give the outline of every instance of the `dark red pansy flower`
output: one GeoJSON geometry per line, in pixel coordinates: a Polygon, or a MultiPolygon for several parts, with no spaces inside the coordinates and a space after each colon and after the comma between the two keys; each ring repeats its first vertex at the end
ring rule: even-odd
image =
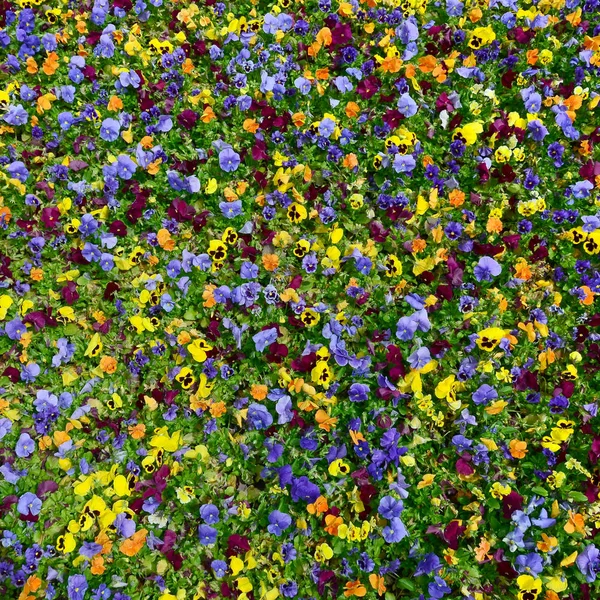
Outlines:
{"type": "Polygon", "coordinates": [[[120,285],[112,281],[107,283],[103,296],[105,300],[113,301],[116,294],[120,289],[120,285]]]}
{"type": "Polygon", "coordinates": [[[187,130],[191,130],[195,125],[199,118],[199,114],[191,109],[185,109],[177,116],[177,120],[180,125],[187,130]]]}
{"type": "Polygon", "coordinates": [[[466,526],[462,525],[459,520],[452,520],[444,529],[443,534],[443,538],[451,549],[456,550],[458,549],[458,540],[466,530],[466,526]]]}
{"type": "Polygon", "coordinates": [[[77,287],[74,281],[69,281],[66,285],[61,288],[61,295],[62,297],[68,305],[74,304],[80,297],[77,291],[77,287]]]}
{"type": "Polygon", "coordinates": [[[265,356],[268,362],[280,364],[287,355],[289,351],[287,345],[275,342],[269,346],[269,350],[265,356]]]}
{"type": "Polygon", "coordinates": [[[167,211],[167,215],[171,218],[179,222],[182,222],[192,220],[196,212],[196,209],[188,204],[183,200],[179,198],[175,198],[171,203],[167,211]]]}
{"type": "Polygon", "coordinates": [[[250,550],[250,546],[249,541],[247,537],[237,534],[233,534],[228,537],[227,543],[228,549],[226,553],[229,557],[234,555],[238,556],[244,554],[250,550]]]}
{"type": "Polygon", "coordinates": [[[363,100],[368,100],[378,92],[380,88],[381,83],[379,79],[372,75],[360,81],[356,89],[357,92],[363,100]]]}
{"type": "Polygon", "coordinates": [[[45,207],[41,212],[41,219],[45,227],[49,229],[56,227],[59,222],[60,216],[60,212],[57,206],[51,206],[49,207],[45,207]]]}
{"type": "Polygon", "coordinates": [[[503,515],[505,519],[510,519],[513,513],[517,510],[521,510],[523,506],[523,497],[514,490],[507,495],[502,498],[503,515]]]}

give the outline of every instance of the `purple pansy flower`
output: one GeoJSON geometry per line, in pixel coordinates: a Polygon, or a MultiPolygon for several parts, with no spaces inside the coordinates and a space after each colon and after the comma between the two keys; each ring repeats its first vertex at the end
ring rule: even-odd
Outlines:
{"type": "Polygon", "coordinates": [[[501,273],[502,269],[501,265],[494,259],[488,256],[482,256],[480,259],[474,269],[474,275],[478,281],[490,281],[501,273]]]}
{"type": "Polygon", "coordinates": [[[219,164],[221,169],[226,172],[233,172],[237,170],[241,162],[240,155],[235,152],[232,148],[225,148],[219,152],[219,164]]]}

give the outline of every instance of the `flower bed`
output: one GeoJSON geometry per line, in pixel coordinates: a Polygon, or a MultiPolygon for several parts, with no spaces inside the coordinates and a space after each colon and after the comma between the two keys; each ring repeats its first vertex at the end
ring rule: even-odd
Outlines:
{"type": "Polygon", "coordinates": [[[598,0],[440,0],[254,0],[183,2],[168,0],[0,0],[0,593],[1,599],[138,600],[323,598],[593,600],[600,595],[600,467],[600,315],[594,298],[600,294],[600,5],[598,0]]]}

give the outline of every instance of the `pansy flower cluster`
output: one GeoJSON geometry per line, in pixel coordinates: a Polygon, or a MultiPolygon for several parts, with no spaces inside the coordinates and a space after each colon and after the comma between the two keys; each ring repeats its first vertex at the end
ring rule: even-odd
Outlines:
{"type": "Polygon", "coordinates": [[[0,598],[26,600],[270,600],[295,598],[593,600],[600,596],[600,299],[600,110],[600,0],[0,0],[0,598]]]}

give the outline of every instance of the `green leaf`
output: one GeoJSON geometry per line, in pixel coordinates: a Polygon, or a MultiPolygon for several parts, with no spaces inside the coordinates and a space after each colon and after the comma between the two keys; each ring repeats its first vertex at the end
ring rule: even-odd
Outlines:
{"type": "Polygon", "coordinates": [[[68,323],[64,328],[64,333],[67,335],[75,335],[78,333],[78,329],[77,325],[73,323],[68,323]]]}
{"type": "Polygon", "coordinates": [[[587,496],[584,494],[580,492],[575,491],[571,491],[568,495],[569,499],[578,502],[587,503],[588,501],[587,496]]]}
{"type": "Polygon", "coordinates": [[[495,498],[490,498],[487,502],[487,506],[490,508],[494,509],[498,509],[500,508],[500,504],[498,500],[495,498]]]}
{"type": "Polygon", "coordinates": [[[396,581],[397,585],[403,588],[412,592],[416,591],[416,587],[412,581],[407,578],[403,578],[396,581]]]}

